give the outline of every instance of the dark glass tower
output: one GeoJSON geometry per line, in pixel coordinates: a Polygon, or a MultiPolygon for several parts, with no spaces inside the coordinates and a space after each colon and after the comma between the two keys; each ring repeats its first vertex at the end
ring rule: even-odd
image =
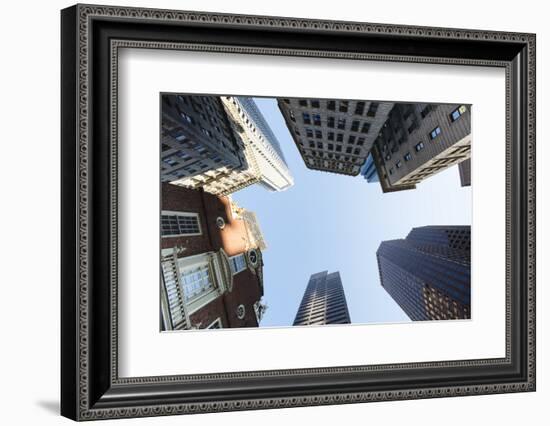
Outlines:
{"type": "Polygon", "coordinates": [[[413,321],[424,320],[470,319],[470,247],[471,235],[470,226],[427,226],[412,229],[406,239],[383,241],[377,252],[377,258],[381,284],[390,295],[409,317],[413,321]]]}
{"type": "Polygon", "coordinates": [[[313,325],[336,324],[347,324],[351,323],[341,279],[339,272],[329,273],[324,271],[311,275],[311,276],[296,316],[293,325],[313,325]]]}

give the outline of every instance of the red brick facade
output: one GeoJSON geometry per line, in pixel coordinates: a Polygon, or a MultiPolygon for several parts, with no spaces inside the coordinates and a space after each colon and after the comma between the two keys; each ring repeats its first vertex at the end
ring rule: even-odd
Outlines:
{"type": "MultiPolygon", "coordinates": [[[[246,226],[244,221],[233,216],[231,209],[231,201],[226,197],[219,197],[200,190],[189,189],[166,183],[162,183],[162,211],[168,211],[194,213],[198,214],[201,231],[201,235],[180,237],[161,237],[161,249],[169,249],[177,246],[184,249],[177,257],[182,258],[209,252],[219,252],[221,248],[229,257],[244,253],[246,259],[249,248],[246,226]],[[223,219],[223,229],[219,225],[219,218],[223,219]]],[[[189,315],[192,327],[206,328],[220,317],[223,327],[257,327],[258,323],[254,309],[254,304],[259,301],[263,294],[261,253],[256,250],[260,256],[260,260],[255,268],[247,261],[247,268],[233,276],[233,282],[231,291],[226,291],[189,315]],[[243,318],[238,317],[239,305],[243,305],[245,313],[243,318]]]]}

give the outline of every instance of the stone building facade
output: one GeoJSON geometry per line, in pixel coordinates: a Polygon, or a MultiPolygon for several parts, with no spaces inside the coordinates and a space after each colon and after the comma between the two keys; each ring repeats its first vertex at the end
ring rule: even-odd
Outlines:
{"type": "Polygon", "coordinates": [[[162,99],[161,148],[161,181],[193,189],[201,189],[216,195],[228,195],[253,184],[257,183],[273,191],[279,191],[289,188],[294,182],[284,160],[279,144],[252,98],[163,94],[162,99]]]}
{"type": "Polygon", "coordinates": [[[303,159],[306,166],[310,169],[354,176],[358,175],[360,170],[366,159],[374,142],[394,103],[359,100],[306,99],[300,98],[279,98],[278,104],[290,133],[303,159]]]}
{"type": "Polygon", "coordinates": [[[471,134],[470,107],[466,105],[432,104],[395,104],[380,132],[372,148],[372,153],[383,192],[389,192],[399,190],[414,189],[418,183],[440,171],[469,159],[471,152],[471,134]]]}
{"type": "Polygon", "coordinates": [[[262,302],[263,290],[263,260],[259,242],[264,241],[256,221],[255,226],[259,229],[249,230],[249,223],[233,213],[239,208],[227,197],[217,196],[201,190],[195,190],[163,182],[162,187],[161,235],[161,330],[208,328],[258,327],[266,307],[262,302]],[[250,233],[261,234],[251,239],[250,233]]]}

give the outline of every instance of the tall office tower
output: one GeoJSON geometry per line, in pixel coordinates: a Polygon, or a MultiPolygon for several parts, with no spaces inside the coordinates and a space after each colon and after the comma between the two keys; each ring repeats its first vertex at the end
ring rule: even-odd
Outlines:
{"type": "Polygon", "coordinates": [[[162,110],[162,158],[161,175],[162,181],[192,189],[201,189],[214,195],[227,195],[253,184],[258,183],[271,190],[278,191],[284,190],[293,184],[293,180],[287,167],[277,140],[252,99],[210,96],[172,95],[163,95],[162,110]]]}
{"type": "Polygon", "coordinates": [[[280,98],[278,104],[288,128],[297,146],[306,166],[311,169],[355,176],[359,174],[360,169],[369,154],[371,147],[394,104],[385,102],[345,100],[296,99],[280,98]]]}
{"type": "Polygon", "coordinates": [[[253,173],[258,183],[270,191],[282,191],[292,186],[294,181],[286,162],[278,141],[253,99],[249,97],[223,97],[222,101],[232,124],[234,132],[244,142],[246,158],[249,164],[248,172],[253,173]]]}
{"type": "Polygon", "coordinates": [[[378,175],[372,154],[370,154],[367,158],[365,162],[360,171],[360,173],[363,177],[368,183],[379,182],[379,178],[378,175]]]}
{"type": "Polygon", "coordinates": [[[226,187],[232,187],[241,174],[236,172],[244,170],[248,167],[241,142],[234,134],[223,105],[218,97],[208,96],[174,95],[162,95],[161,160],[161,182],[171,182],[195,189],[210,185],[212,193],[222,193],[226,187]]]}
{"type": "Polygon", "coordinates": [[[471,186],[471,159],[469,159],[462,162],[458,165],[461,184],[462,187],[469,186],[471,186]]]}
{"type": "Polygon", "coordinates": [[[383,241],[377,251],[377,258],[381,285],[413,321],[424,320],[470,319],[470,226],[426,226],[413,229],[405,239],[383,241]]]}
{"type": "Polygon", "coordinates": [[[293,324],[294,326],[301,325],[347,324],[351,323],[343,287],[339,272],[329,273],[325,271],[311,275],[293,324]]]}
{"type": "Polygon", "coordinates": [[[442,170],[470,158],[471,141],[470,109],[467,105],[429,104],[396,104],[392,110],[377,139],[373,145],[372,151],[383,191],[388,192],[399,190],[414,189],[416,184],[442,170]]]}

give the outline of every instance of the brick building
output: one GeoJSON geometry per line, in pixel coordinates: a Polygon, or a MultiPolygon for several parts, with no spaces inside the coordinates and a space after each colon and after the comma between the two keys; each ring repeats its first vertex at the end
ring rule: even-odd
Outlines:
{"type": "Polygon", "coordinates": [[[163,183],[162,188],[161,233],[161,330],[170,330],[198,328],[258,327],[266,306],[261,301],[263,294],[262,258],[261,247],[266,247],[257,222],[252,223],[246,214],[227,197],[217,196],[206,192],[163,183]]]}

